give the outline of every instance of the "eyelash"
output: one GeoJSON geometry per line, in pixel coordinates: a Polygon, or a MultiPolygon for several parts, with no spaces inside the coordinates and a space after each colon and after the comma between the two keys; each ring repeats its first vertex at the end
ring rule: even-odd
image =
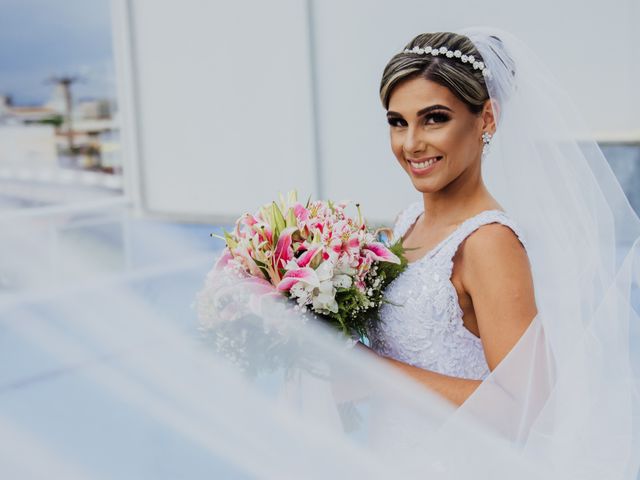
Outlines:
{"type": "MultiPolygon", "coordinates": [[[[445,113],[441,112],[435,112],[424,116],[424,124],[433,124],[444,123],[450,120],[450,116],[445,113]],[[434,119],[432,123],[428,123],[430,119],[434,119]]],[[[406,123],[403,119],[399,118],[389,118],[388,121],[389,125],[393,127],[405,127],[406,123]]]]}

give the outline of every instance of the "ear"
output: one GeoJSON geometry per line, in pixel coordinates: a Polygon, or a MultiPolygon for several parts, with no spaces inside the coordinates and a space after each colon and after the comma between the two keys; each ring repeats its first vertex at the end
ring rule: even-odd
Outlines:
{"type": "Polygon", "coordinates": [[[481,114],[482,124],[482,130],[491,134],[494,135],[496,130],[497,124],[497,120],[500,112],[498,103],[494,100],[489,99],[485,101],[481,114]]]}

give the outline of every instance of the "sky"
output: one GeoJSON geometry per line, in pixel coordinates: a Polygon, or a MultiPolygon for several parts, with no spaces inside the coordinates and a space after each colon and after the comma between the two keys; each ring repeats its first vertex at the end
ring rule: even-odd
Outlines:
{"type": "Polygon", "coordinates": [[[115,98],[115,85],[110,17],[110,0],[0,0],[0,95],[10,95],[17,105],[38,105],[49,99],[53,87],[46,80],[54,75],[79,75],[83,82],[73,85],[74,98],[115,98]]]}

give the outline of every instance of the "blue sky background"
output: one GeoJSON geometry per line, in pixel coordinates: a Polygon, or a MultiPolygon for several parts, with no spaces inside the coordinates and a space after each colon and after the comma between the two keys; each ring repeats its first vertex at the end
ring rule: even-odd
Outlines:
{"type": "Polygon", "coordinates": [[[76,99],[102,97],[115,98],[115,85],[110,18],[110,0],[0,0],[0,94],[10,94],[17,105],[44,103],[50,96],[53,87],[45,82],[52,75],[80,75],[85,81],[74,85],[73,92],[76,99]]]}

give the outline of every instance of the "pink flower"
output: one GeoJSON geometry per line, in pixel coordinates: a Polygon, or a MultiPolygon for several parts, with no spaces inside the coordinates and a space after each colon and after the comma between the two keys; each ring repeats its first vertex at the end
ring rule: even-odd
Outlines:
{"type": "Polygon", "coordinates": [[[319,247],[313,247],[305,252],[297,259],[297,263],[299,267],[307,267],[316,255],[322,249],[319,247]]]}
{"type": "Polygon", "coordinates": [[[217,271],[222,269],[227,266],[229,262],[233,259],[233,255],[231,253],[228,248],[225,248],[222,254],[217,261],[213,269],[217,271]]]}
{"type": "Polygon", "coordinates": [[[293,207],[294,213],[296,218],[298,222],[304,222],[308,220],[310,216],[310,212],[303,205],[299,203],[296,203],[293,207]]]}
{"type": "Polygon", "coordinates": [[[401,263],[399,258],[394,254],[383,244],[379,242],[374,242],[364,246],[364,249],[368,251],[373,260],[379,261],[383,261],[397,264],[401,263]]]}
{"type": "Polygon", "coordinates": [[[245,269],[249,274],[259,278],[264,278],[264,274],[258,266],[248,250],[238,248],[233,252],[234,258],[240,262],[240,263],[245,269]]]}
{"type": "Polygon", "coordinates": [[[286,273],[284,277],[279,283],[276,288],[281,291],[288,291],[296,284],[301,281],[308,283],[317,283],[317,277],[316,273],[313,269],[308,267],[306,267],[293,270],[291,270],[286,273]]]}
{"type": "Polygon", "coordinates": [[[275,269],[283,268],[286,263],[293,258],[292,239],[292,235],[296,228],[294,227],[289,227],[282,231],[279,238],[275,249],[273,263],[275,269]]]}

